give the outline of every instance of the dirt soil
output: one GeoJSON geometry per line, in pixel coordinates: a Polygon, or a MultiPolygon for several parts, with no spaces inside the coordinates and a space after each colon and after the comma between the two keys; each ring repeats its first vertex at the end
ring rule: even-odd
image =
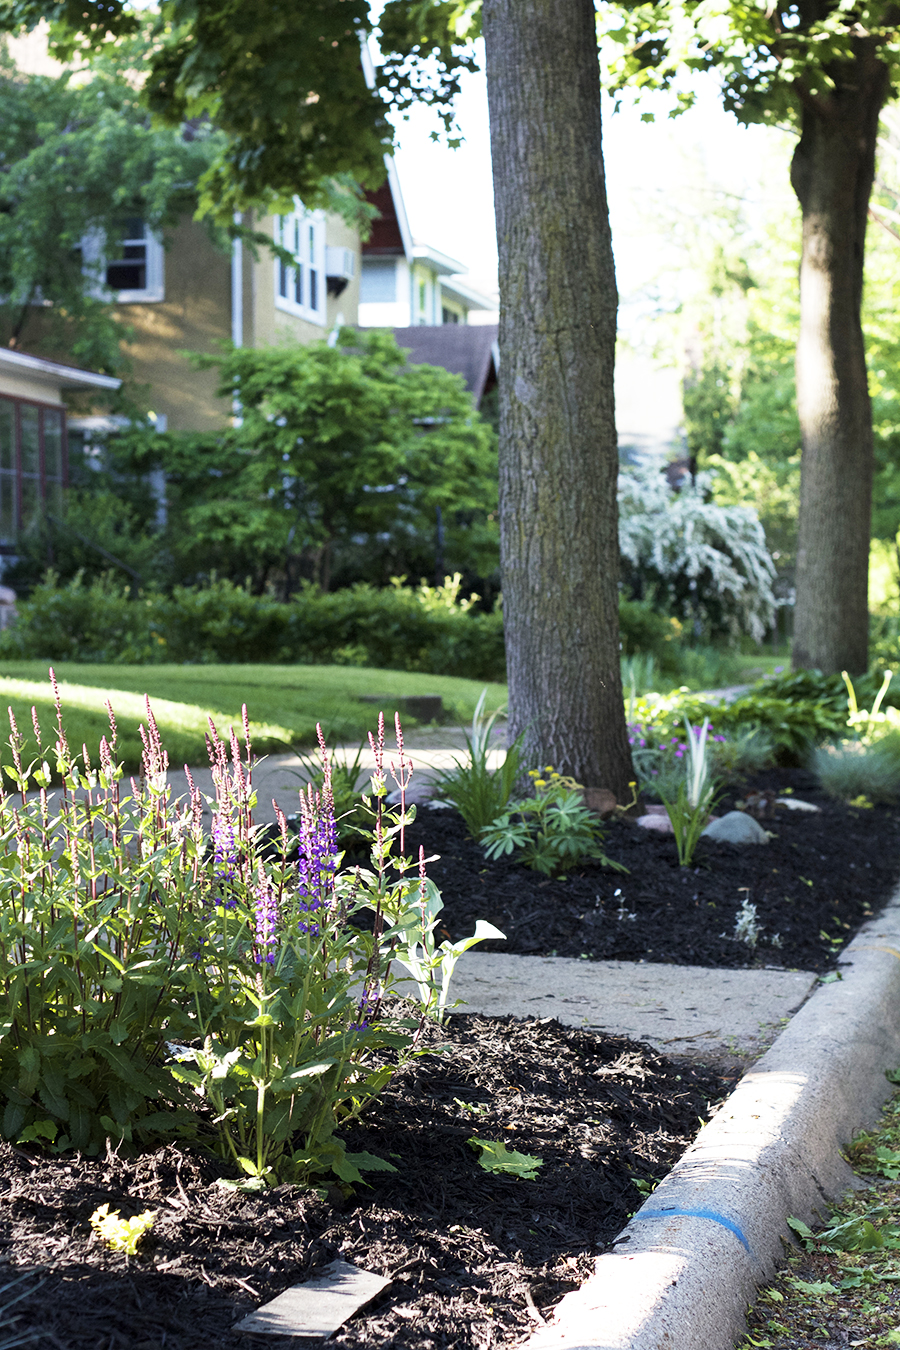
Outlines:
{"type": "MultiPolygon", "coordinates": [[[[394,1162],[395,1174],[371,1173],[371,1186],[350,1197],[333,1187],[326,1196],[292,1187],[242,1195],[216,1184],[224,1169],[214,1160],[175,1146],[134,1159],[48,1159],[0,1144],[0,1307],[25,1289],[27,1297],[10,1310],[16,1333],[32,1327],[42,1350],[192,1350],[272,1344],[231,1330],[244,1315],[338,1257],[392,1279],[392,1285],[334,1338],[339,1347],[464,1350],[518,1342],[591,1272],[593,1257],[610,1243],[642,1200],[640,1188],[664,1176],[733,1083],[694,1065],[677,1065],[630,1041],[571,1030],[550,1019],[528,1022],[463,1016],[426,1032],[428,1052],[401,1072],[362,1124],[347,1133],[348,1144],[394,1162]],[[89,1217],[104,1202],[127,1217],[154,1208],[158,1219],[136,1258],[110,1252],[91,1233],[89,1217]],[[477,1135],[543,1160],[534,1181],[485,1172],[467,1141],[477,1135]]],[[[273,1344],[287,1349],[295,1339],[279,1337],[273,1344]]]]}
{"type": "Polygon", "coordinates": [[[519,954],[728,967],[773,966],[822,972],[838,963],[840,949],[869,917],[889,901],[900,877],[900,807],[855,808],[821,794],[812,777],[800,769],[774,769],[727,793],[716,810],[720,816],[751,790],[788,793],[821,807],[819,814],[776,808],[775,815],[760,822],[772,835],[767,845],[737,846],[700,840],[692,867],[679,869],[673,837],[644,830],[627,819],[607,821],[605,853],[628,868],[627,875],[593,864],[579,866],[564,880],[547,878],[506,858],[489,863],[455,812],[423,808],[407,835],[406,851],[416,856],[420,844],[441,857],[428,868],[444,900],[443,924],[454,940],[471,933],[478,917],[492,922],[506,935],[506,942],[484,942],[479,949],[519,954]],[[734,937],[735,921],[745,898],[755,905],[763,934],[754,948],[734,937]]]}

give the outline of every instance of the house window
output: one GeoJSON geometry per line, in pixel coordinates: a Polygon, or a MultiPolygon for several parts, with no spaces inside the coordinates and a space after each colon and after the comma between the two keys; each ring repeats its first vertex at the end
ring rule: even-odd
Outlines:
{"type": "Polygon", "coordinates": [[[94,233],[82,240],[81,251],[84,266],[100,283],[96,292],[99,298],[108,299],[109,290],[114,293],[119,303],[156,302],[164,300],[164,248],[161,240],[141,218],[133,217],[123,221],[124,237],[115,245],[107,245],[102,233],[94,233]]]}
{"type": "Polygon", "coordinates": [[[395,303],[397,299],[397,264],[395,258],[364,258],[360,286],[360,303],[395,303]]]}
{"type": "Polygon", "coordinates": [[[59,516],[62,506],[62,491],[65,479],[66,455],[64,409],[0,395],[0,552],[13,552],[19,539],[37,529],[45,512],[59,516]]]}
{"type": "Polygon", "coordinates": [[[307,212],[298,201],[294,212],[276,219],[275,240],[291,254],[292,264],[281,258],[275,260],[275,302],[277,308],[319,324],[325,324],[325,228],[324,215],[321,211],[307,212]]]}

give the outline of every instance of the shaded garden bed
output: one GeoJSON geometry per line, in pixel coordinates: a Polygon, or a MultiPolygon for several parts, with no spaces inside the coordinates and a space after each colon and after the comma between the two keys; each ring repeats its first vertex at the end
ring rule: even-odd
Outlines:
{"type": "Polygon", "coordinates": [[[563,1028],[553,1020],[526,1022],[465,1016],[425,1033],[430,1052],[403,1070],[347,1141],[395,1163],[396,1174],[370,1174],[371,1185],[348,1197],[332,1186],[325,1195],[286,1186],[262,1193],[238,1194],[216,1184],[223,1168],[196,1151],[172,1147],[133,1159],[49,1159],[0,1145],[0,1283],[31,1270],[23,1287],[33,1291],[16,1307],[17,1329],[38,1328],[37,1346],[82,1350],[185,1350],[272,1344],[231,1331],[243,1315],[338,1257],[391,1278],[391,1286],[337,1335],[337,1345],[459,1350],[517,1342],[592,1269],[592,1258],[613,1239],[642,1200],[641,1190],[665,1175],[732,1083],[695,1066],[678,1065],[631,1041],[563,1028]],[[104,1203],[128,1216],[155,1208],[159,1218],[136,1259],[110,1252],[91,1234],[89,1216],[104,1203]],[[534,1181],[487,1173],[467,1141],[475,1135],[543,1159],[534,1181]]]}

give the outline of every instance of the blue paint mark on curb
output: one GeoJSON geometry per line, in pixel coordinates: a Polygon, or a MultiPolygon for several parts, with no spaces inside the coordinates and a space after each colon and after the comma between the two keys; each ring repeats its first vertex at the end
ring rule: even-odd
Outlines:
{"type": "Polygon", "coordinates": [[[675,1207],[666,1209],[643,1210],[633,1216],[633,1221],[647,1219],[674,1217],[694,1217],[706,1219],[716,1222],[727,1229],[735,1235],[747,1251],[751,1254],[751,1249],[748,1241],[738,1225],[723,1215],[708,1209],[680,1209],[675,1207]]]}

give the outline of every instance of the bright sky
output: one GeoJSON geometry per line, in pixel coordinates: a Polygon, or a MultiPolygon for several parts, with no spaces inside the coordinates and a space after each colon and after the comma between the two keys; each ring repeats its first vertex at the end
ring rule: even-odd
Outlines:
{"type": "MultiPolygon", "coordinates": [[[[654,198],[692,185],[696,190],[699,210],[710,184],[748,199],[751,208],[785,200],[790,191],[787,179],[785,136],[766,127],[742,128],[722,107],[711,81],[702,89],[697,107],[675,120],[666,118],[667,104],[647,98],[638,106],[612,114],[610,100],[605,101],[604,150],[618,279],[622,302],[621,327],[628,330],[629,298],[650,282],[659,268],[659,244],[645,218],[654,198]],[[658,109],[659,121],[642,124],[640,113],[658,109]]],[[[497,261],[493,210],[488,113],[485,76],[464,76],[456,115],[466,142],[456,152],[429,140],[437,121],[425,108],[413,109],[409,121],[397,124],[400,145],[396,159],[413,235],[461,261],[469,270],[471,284],[489,293],[496,289],[497,261]]]]}

